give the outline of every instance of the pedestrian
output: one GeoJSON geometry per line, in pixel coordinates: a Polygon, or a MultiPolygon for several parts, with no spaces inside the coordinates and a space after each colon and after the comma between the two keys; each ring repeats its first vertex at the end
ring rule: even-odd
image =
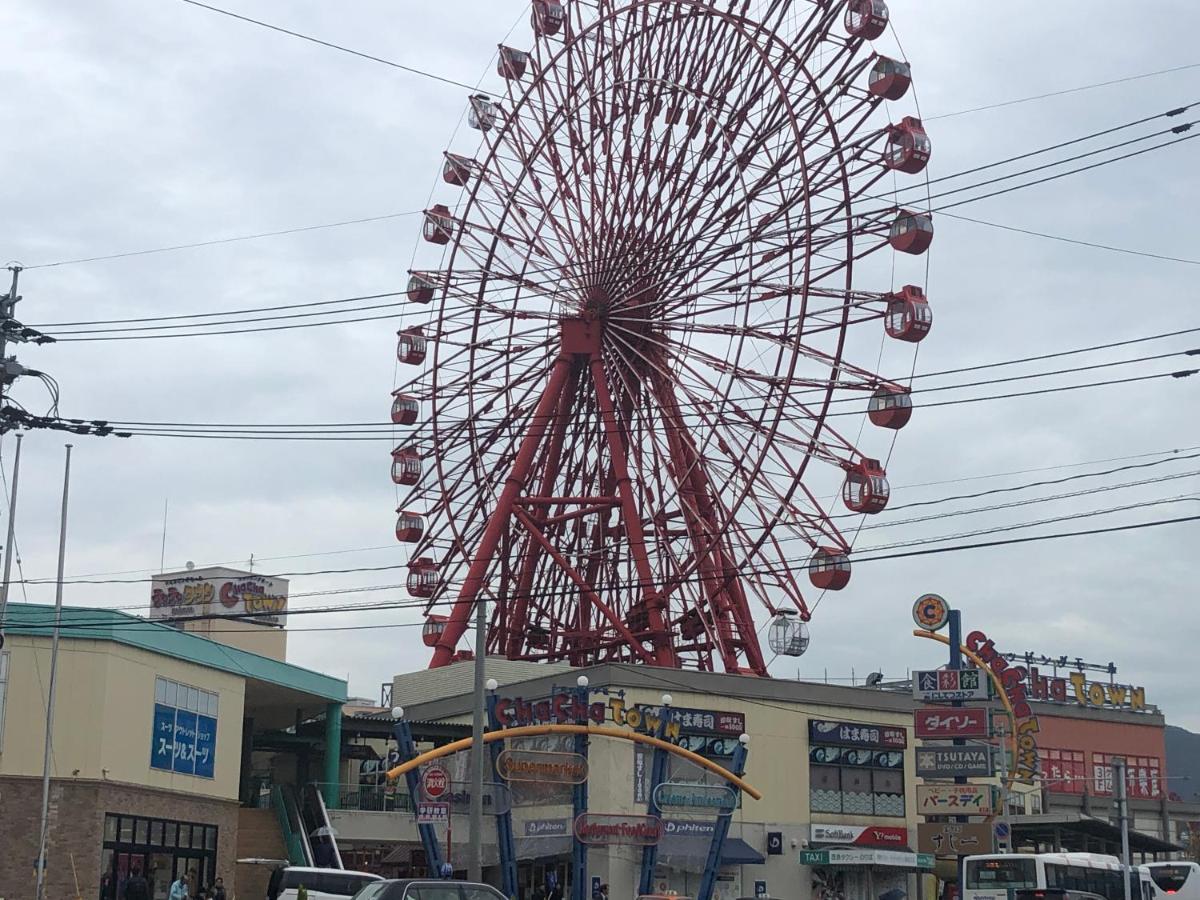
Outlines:
{"type": "Polygon", "coordinates": [[[211,895],[211,900],[226,900],[226,894],[222,877],[218,876],[215,880],[211,895]]]}
{"type": "Polygon", "coordinates": [[[142,874],[140,863],[135,862],[130,875],[125,882],[123,900],[151,900],[149,884],[142,874]]]}
{"type": "Polygon", "coordinates": [[[189,889],[189,883],[188,876],[185,872],[175,881],[171,884],[168,896],[168,900],[191,900],[191,895],[189,889]]]}

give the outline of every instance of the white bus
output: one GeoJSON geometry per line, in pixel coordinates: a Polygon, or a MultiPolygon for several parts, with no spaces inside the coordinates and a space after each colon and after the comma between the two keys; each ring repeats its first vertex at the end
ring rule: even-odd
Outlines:
{"type": "Polygon", "coordinates": [[[1200,900],[1200,864],[1193,862],[1178,861],[1174,862],[1155,863],[1144,865],[1160,893],[1171,896],[1172,900],[1200,900]]]}
{"type": "MultiPolygon", "coordinates": [[[[1075,898],[1084,895],[1112,900],[1125,900],[1122,878],[1123,866],[1115,856],[1087,853],[1054,853],[1038,854],[1016,853],[967,857],[964,864],[964,887],[961,900],[1053,900],[1057,897],[1075,898]]],[[[1145,866],[1135,866],[1130,876],[1130,900],[1158,900],[1150,869],[1145,866]]]]}

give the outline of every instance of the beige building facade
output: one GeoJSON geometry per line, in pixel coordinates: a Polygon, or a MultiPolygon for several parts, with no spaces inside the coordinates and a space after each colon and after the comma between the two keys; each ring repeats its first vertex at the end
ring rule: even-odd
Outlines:
{"type": "MultiPolygon", "coordinates": [[[[911,698],[878,690],[620,665],[576,669],[542,666],[528,671],[497,660],[497,708],[509,725],[540,724],[554,718],[552,697],[577,690],[576,678],[586,676],[592,719],[630,734],[646,732],[668,694],[679,733],[671,741],[723,766],[730,766],[741,734],[748,735],[745,781],[763,795],[756,800],[744,794],[732,815],[714,896],[727,900],[764,895],[800,900],[874,900],[896,888],[915,898],[919,872],[931,870],[933,861],[915,854],[917,821],[911,698]]],[[[513,823],[523,897],[553,871],[561,883],[569,877],[572,812],[569,789],[511,783],[513,823]]],[[[589,743],[588,813],[634,818],[648,814],[652,750],[629,739],[593,736],[589,743]]],[[[716,816],[664,810],[652,890],[695,896],[712,840],[716,816]]],[[[397,676],[392,696],[410,701],[403,709],[417,735],[424,724],[469,724],[471,662],[438,671],[397,676]],[[438,699],[427,699],[421,685],[436,679],[438,699]]],[[[636,896],[642,855],[639,846],[601,845],[589,849],[589,879],[610,884],[610,896],[636,896]]],[[[682,757],[670,756],[666,781],[720,784],[722,780],[682,757]]],[[[571,739],[540,737],[507,741],[505,747],[530,750],[566,750],[571,739]]],[[[468,778],[466,753],[446,760],[453,780],[468,778]]],[[[416,851],[415,833],[389,835],[416,851]]],[[[484,855],[496,861],[493,845],[484,855]]]]}
{"type": "MultiPolygon", "coordinates": [[[[61,623],[49,760],[50,783],[46,877],[49,897],[87,896],[118,900],[123,882],[135,867],[151,878],[154,898],[165,897],[171,881],[182,872],[194,872],[201,883],[210,885],[219,874],[229,888],[236,886],[240,820],[256,799],[246,783],[257,739],[308,716],[339,713],[346,682],[112,610],[67,609],[61,623]]],[[[0,655],[0,843],[0,898],[32,897],[41,815],[53,623],[52,607],[9,604],[5,643],[0,655]]]]}

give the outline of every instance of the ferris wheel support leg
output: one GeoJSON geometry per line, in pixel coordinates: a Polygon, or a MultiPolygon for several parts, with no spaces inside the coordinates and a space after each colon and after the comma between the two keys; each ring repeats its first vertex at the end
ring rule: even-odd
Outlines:
{"type": "MultiPolygon", "coordinates": [[[[507,620],[506,656],[510,659],[518,659],[527,633],[529,599],[543,546],[535,540],[531,540],[523,557],[516,587],[513,609],[507,620]]],[[[571,364],[568,378],[560,394],[555,422],[543,471],[539,495],[545,496],[550,494],[558,474],[564,441],[580,370],[577,365],[571,364]]]]}
{"type": "Polygon", "coordinates": [[[634,561],[649,619],[650,638],[654,646],[655,664],[659,666],[677,668],[679,663],[671,642],[669,625],[665,613],[666,605],[661,593],[656,589],[639,513],[634,499],[627,461],[611,396],[604,371],[603,360],[594,354],[591,360],[591,371],[599,409],[607,438],[613,468],[617,483],[617,494],[620,498],[623,523],[629,543],[630,553],[634,561]]]}
{"type": "Polygon", "coordinates": [[[508,524],[513,508],[513,502],[526,482],[536,453],[548,426],[570,372],[571,364],[569,355],[564,353],[556,360],[527,432],[522,442],[496,505],[489,518],[466,578],[435,648],[429,668],[447,666],[452,660],[457,643],[465,632],[485,576],[499,546],[501,537],[508,524]]]}
{"type": "Polygon", "coordinates": [[[691,438],[673,391],[660,377],[655,380],[655,391],[667,420],[667,440],[678,474],[680,494],[691,500],[681,504],[701,578],[701,584],[712,610],[714,637],[726,671],[734,674],[745,671],[738,663],[739,650],[745,654],[747,669],[760,676],[766,676],[766,667],[737,569],[724,539],[712,537],[720,533],[713,511],[715,495],[702,459],[691,438]],[[730,621],[737,629],[736,638],[731,634],[730,621]]]}

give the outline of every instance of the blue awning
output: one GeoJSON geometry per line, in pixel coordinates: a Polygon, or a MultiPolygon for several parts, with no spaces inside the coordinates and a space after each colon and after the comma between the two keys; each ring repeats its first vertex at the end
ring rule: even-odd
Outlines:
{"type": "Polygon", "coordinates": [[[729,837],[724,842],[721,855],[721,865],[756,865],[765,863],[765,857],[742,839],[729,837]]]}

